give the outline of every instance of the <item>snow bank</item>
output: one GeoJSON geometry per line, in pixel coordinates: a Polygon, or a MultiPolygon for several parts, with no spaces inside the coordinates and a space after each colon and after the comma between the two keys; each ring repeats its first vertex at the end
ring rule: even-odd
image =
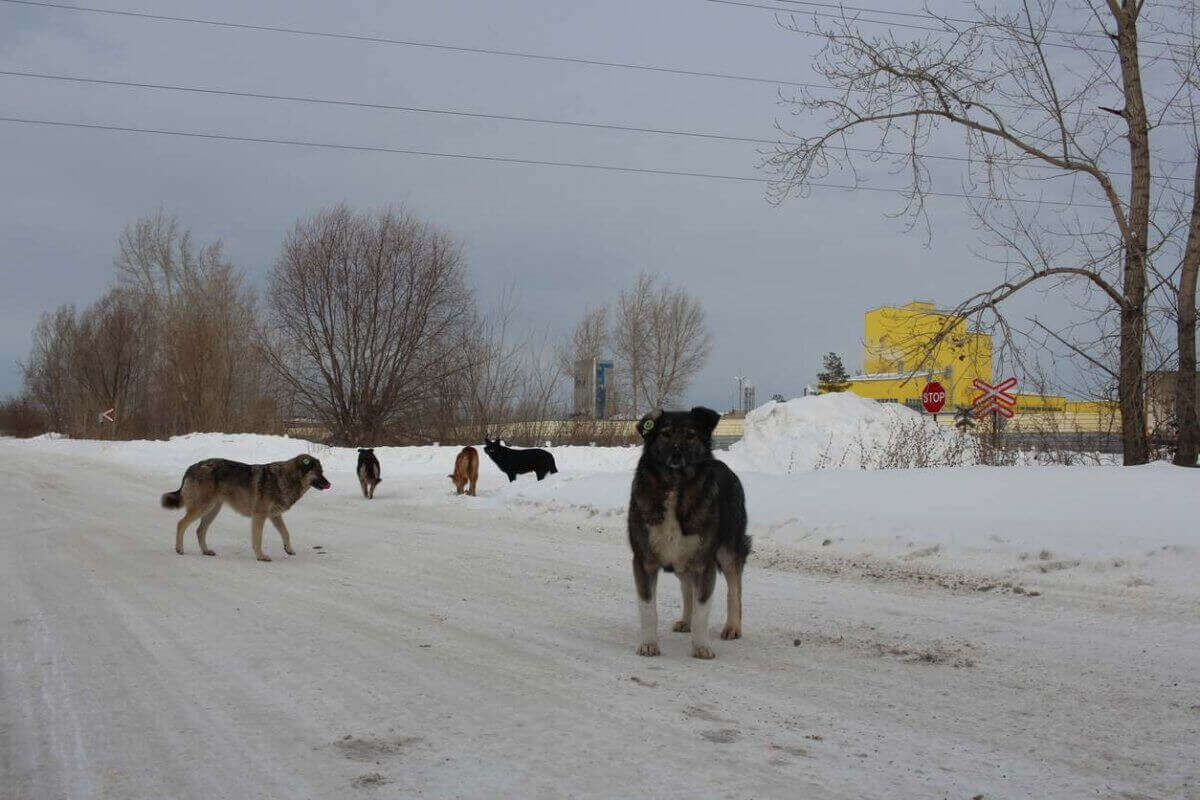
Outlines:
{"type": "Polygon", "coordinates": [[[819,468],[854,468],[905,467],[973,463],[969,446],[959,435],[941,427],[927,417],[898,404],[877,402],[847,392],[797,398],[781,403],[771,402],[752,411],[746,417],[743,439],[730,447],[731,465],[762,472],[787,474],[819,468]]]}
{"type": "MultiPolygon", "coordinates": [[[[49,435],[23,440],[7,440],[12,446],[34,448],[41,452],[59,452],[94,458],[128,467],[183,472],[191,463],[208,458],[225,458],[250,463],[262,463],[287,459],[307,453],[320,459],[326,472],[353,472],[357,463],[357,448],[333,447],[291,437],[254,434],[193,433],[174,437],[166,442],[154,440],[117,441],[75,440],[49,435]]],[[[384,476],[444,477],[452,470],[460,446],[434,446],[375,447],[376,456],[385,464],[384,476]]],[[[559,470],[577,473],[632,472],[641,451],[635,447],[556,446],[551,448],[559,470]]],[[[492,467],[479,445],[481,460],[492,467]]]]}
{"type": "MultiPolygon", "coordinates": [[[[919,466],[971,463],[957,454],[962,439],[906,407],[864,399],[849,393],[836,393],[768,403],[746,416],[744,439],[717,455],[738,470],[784,475],[820,468],[876,468],[882,466],[919,466]]],[[[134,467],[179,469],[204,458],[221,457],[253,463],[283,460],[304,452],[321,458],[327,471],[353,470],[357,457],[357,449],[325,446],[302,439],[254,434],[196,433],[173,437],[166,448],[161,441],[110,442],[91,440],[70,440],[53,434],[26,440],[27,445],[50,451],[60,449],[134,467]]],[[[641,452],[639,447],[556,446],[551,448],[561,473],[631,473],[641,452]]],[[[376,447],[376,453],[391,475],[445,475],[450,470],[459,446],[376,447]]]]}

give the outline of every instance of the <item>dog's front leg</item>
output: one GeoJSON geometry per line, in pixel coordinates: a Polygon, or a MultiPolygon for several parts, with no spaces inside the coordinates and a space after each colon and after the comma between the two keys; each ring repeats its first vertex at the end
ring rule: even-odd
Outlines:
{"type": "Polygon", "coordinates": [[[263,529],[266,521],[265,517],[261,515],[256,515],[252,517],[252,547],[258,561],[270,562],[271,558],[263,553],[262,546],[263,529]]]}
{"type": "Polygon", "coordinates": [[[673,630],[677,632],[689,632],[691,628],[693,612],[694,594],[694,588],[693,583],[687,575],[679,574],[682,596],[682,615],[681,619],[674,623],[673,630]]]}
{"type": "Polygon", "coordinates": [[[694,658],[711,659],[716,656],[708,644],[708,622],[716,576],[715,564],[711,563],[704,568],[703,572],[687,576],[693,581],[693,610],[691,622],[692,654],[694,658]]]}
{"type": "Polygon", "coordinates": [[[289,555],[296,555],[290,544],[290,534],[281,515],[276,515],[271,517],[271,521],[280,534],[282,541],[285,553],[289,555]]]}
{"type": "Polygon", "coordinates": [[[656,600],[656,586],[658,575],[658,568],[649,569],[636,554],[633,559],[633,569],[638,598],[638,604],[641,633],[641,643],[638,649],[638,654],[644,656],[658,656],[660,652],[658,636],[658,620],[656,600]]]}

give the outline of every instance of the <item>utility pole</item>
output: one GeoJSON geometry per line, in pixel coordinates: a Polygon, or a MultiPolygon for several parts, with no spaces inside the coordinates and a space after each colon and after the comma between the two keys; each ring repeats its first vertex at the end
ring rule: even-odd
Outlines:
{"type": "Polygon", "coordinates": [[[733,379],[737,384],[737,392],[735,400],[732,407],[735,411],[741,408],[743,404],[743,395],[744,385],[747,378],[744,376],[739,376],[735,375],[733,379]]]}

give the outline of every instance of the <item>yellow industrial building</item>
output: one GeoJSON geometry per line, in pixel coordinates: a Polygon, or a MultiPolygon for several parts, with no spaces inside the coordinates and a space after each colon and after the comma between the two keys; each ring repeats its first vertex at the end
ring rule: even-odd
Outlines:
{"type": "MultiPolygon", "coordinates": [[[[957,406],[969,406],[980,393],[972,384],[976,378],[993,385],[992,340],[988,334],[968,328],[966,319],[937,309],[932,302],[914,301],[899,307],[885,306],[869,310],[865,313],[863,344],[863,373],[849,376],[849,391],[882,402],[896,402],[920,410],[922,389],[928,380],[938,380],[947,391],[945,412],[953,412],[957,406]]],[[[1119,415],[1115,404],[1089,401],[1073,401],[1063,396],[1015,393],[1017,416],[1008,424],[1011,429],[1047,429],[1094,432],[1119,429],[1119,415]]],[[[941,421],[950,422],[953,413],[943,413],[941,421]]]]}

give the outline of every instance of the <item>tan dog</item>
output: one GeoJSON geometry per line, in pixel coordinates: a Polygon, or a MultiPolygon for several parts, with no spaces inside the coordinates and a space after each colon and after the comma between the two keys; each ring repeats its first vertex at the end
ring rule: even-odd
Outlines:
{"type": "Polygon", "coordinates": [[[469,489],[467,493],[471,496],[475,496],[479,469],[479,458],[477,452],[473,447],[467,446],[462,449],[456,458],[453,474],[449,475],[456,488],[456,494],[461,495],[464,491],[464,487],[469,481],[469,489]]]}
{"type": "Polygon", "coordinates": [[[201,518],[196,537],[203,555],[212,556],[216,553],[206,546],[206,531],[225,503],[229,503],[236,511],[251,518],[252,546],[258,561],[271,561],[262,551],[262,535],[265,522],[269,517],[280,534],[285,552],[294,555],[288,531],[281,515],[297,502],[311,486],[321,490],[330,488],[331,484],[324,476],[319,460],[307,455],[300,455],[290,460],[260,465],[250,465],[223,459],[210,459],[195,463],[186,470],[180,489],[161,496],[162,507],[170,509],[185,508],[187,512],[177,524],[175,549],[178,554],[183,554],[183,539],[186,529],[195,519],[201,518]]]}

